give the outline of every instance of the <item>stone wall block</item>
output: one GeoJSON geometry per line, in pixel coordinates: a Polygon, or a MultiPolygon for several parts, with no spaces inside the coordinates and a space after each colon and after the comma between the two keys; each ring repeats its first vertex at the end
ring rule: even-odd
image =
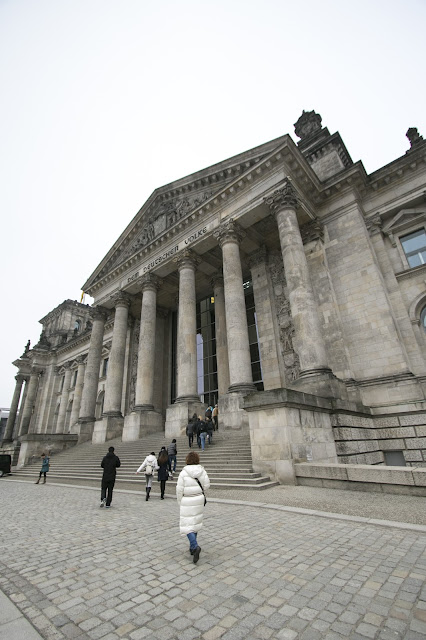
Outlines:
{"type": "Polygon", "coordinates": [[[415,467],[412,469],[413,479],[414,477],[414,482],[416,486],[422,486],[422,487],[426,486],[426,467],[420,468],[415,467]]]}
{"type": "Polygon", "coordinates": [[[403,439],[399,439],[395,438],[396,439],[384,440],[380,440],[379,443],[379,447],[380,449],[385,451],[394,450],[401,450],[405,449],[405,443],[403,439]]]}
{"type": "Polygon", "coordinates": [[[410,425],[424,425],[426,424],[426,420],[425,415],[424,413],[420,414],[413,414],[403,415],[399,416],[399,421],[401,425],[401,426],[410,425]]]}
{"type": "Polygon", "coordinates": [[[331,422],[329,414],[317,412],[313,412],[313,416],[316,428],[326,429],[329,430],[331,426],[331,422]]]}
{"type": "Polygon", "coordinates": [[[389,484],[406,485],[414,486],[414,479],[411,469],[407,469],[406,467],[391,467],[379,466],[371,467],[368,465],[361,465],[363,464],[357,466],[349,465],[347,470],[348,476],[348,480],[356,482],[365,482],[389,484]]]}
{"type": "Polygon", "coordinates": [[[377,429],[374,435],[378,438],[385,439],[398,438],[411,437],[415,437],[416,433],[413,427],[396,427],[394,428],[389,428],[377,429]]]}
{"type": "Polygon", "coordinates": [[[365,463],[371,465],[383,465],[385,462],[384,456],[383,452],[379,451],[375,451],[370,453],[370,452],[365,454],[365,463]]]}
{"type": "Polygon", "coordinates": [[[406,440],[406,445],[407,449],[426,449],[426,438],[412,438],[406,440]]]}
{"type": "Polygon", "coordinates": [[[338,455],[349,455],[356,454],[360,453],[360,445],[359,441],[348,441],[346,442],[336,442],[336,451],[338,455]]]}
{"type": "Polygon", "coordinates": [[[295,472],[297,477],[303,477],[320,478],[338,480],[348,480],[347,469],[345,465],[337,464],[330,464],[296,463],[294,466],[295,472]]]}
{"type": "Polygon", "coordinates": [[[426,425],[420,425],[415,427],[415,434],[419,437],[426,437],[426,425]]]}
{"type": "Polygon", "coordinates": [[[390,427],[398,427],[399,425],[398,417],[394,416],[396,417],[375,417],[374,420],[374,426],[377,427],[381,428],[390,427]]]}
{"type": "Polygon", "coordinates": [[[414,450],[410,451],[408,450],[403,451],[404,457],[407,462],[422,462],[423,460],[422,452],[414,450]]]}

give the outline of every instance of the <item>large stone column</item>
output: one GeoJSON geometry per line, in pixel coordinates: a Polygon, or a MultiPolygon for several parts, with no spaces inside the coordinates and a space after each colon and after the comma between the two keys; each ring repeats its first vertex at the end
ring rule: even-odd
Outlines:
{"type": "Polygon", "coordinates": [[[130,304],[130,299],[128,295],[121,291],[114,299],[115,307],[115,315],[111,349],[109,359],[105,394],[104,409],[103,416],[122,417],[121,406],[125,356],[127,332],[128,315],[130,304]]]}
{"type": "Polygon", "coordinates": [[[62,389],[59,411],[58,418],[56,426],[56,433],[63,433],[65,426],[65,421],[69,395],[69,391],[71,380],[72,371],[71,370],[71,364],[67,362],[63,366],[65,370],[64,381],[62,389]]]}
{"type": "Polygon", "coordinates": [[[274,192],[272,196],[265,199],[271,211],[275,216],[277,221],[285,272],[289,293],[289,300],[295,331],[295,344],[300,362],[300,377],[331,373],[328,367],[324,341],[322,336],[320,322],[309,273],[301,235],[297,219],[296,210],[298,200],[295,190],[288,178],[282,187],[274,192]]]}
{"type": "Polygon", "coordinates": [[[213,278],[211,282],[214,294],[215,325],[216,347],[217,368],[218,382],[218,392],[219,398],[226,394],[230,385],[228,351],[226,323],[225,299],[224,294],[224,282],[222,274],[213,278]]]}
{"type": "Polygon", "coordinates": [[[222,250],[223,261],[224,292],[226,308],[226,322],[230,381],[229,392],[249,393],[256,390],[252,377],[250,352],[243,281],[239,249],[239,244],[246,233],[231,219],[221,225],[215,233],[222,250]]]}
{"type": "Polygon", "coordinates": [[[155,274],[148,273],[140,279],[138,283],[141,287],[142,295],[142,300],[139,343],[137,376],[135,394],[135,411],[152,411],[154,408],[153,401],[155,356],[156,318],[157,312],[156,303],[157,291],[160,287],[162,282],[155,274]]]}
{"type": "Polygon", "coordinates": [[[82,393],[83,389],[85,369],[85,360],[84,356],[78,356],[76,359],[78,365],[76,382],[73,399],[73,403],[70,421],[71,432],[75,434],[76,430],[72,428],[78,421],[81,404],[82,393]]]}
{"type": "Polygon", "coordinates": [[[176,260],[179,272],[179,305],[177,339],[177,397],[176,402],[199,402],[197,391],[197,362],[196,339],[196,304],[195,281],[195,270],[200,259],[190,250],[185,250],[176,260]]]}
{"type": "Polygon", "coordinates": [[[79,419],[80,427],[80,435],[79,442],[90,439],[92,435],[95,418],[95,411],[100,369],[100,365],[102,354],[104,327],[107,316],[107,311],[102,308],[95,308],[92,313],[93,323],[85,373],[83,391],[82,395],[79,419]]]}
{"type": "Polygon", "coordinates": [[[25,404],[23,409],[22,418],[20,423],[19,436],[25,435],[28,433],[30,421],[32,416],[33,410],[35,404],[41,370],[35,367],[31,371],[31,372],[26,395],[25,404]]]}
{"type": "Polygon", "coordinates": [[[13,437],[13,432],[15,424],[19,402],[21,395],[22,387],[24,380],[24,376],[20,374],[15,376],[16,383],[14,392],[10,408],[9,414],[3,439],[3,443],[7,442],[11,442],[13,437]]]}

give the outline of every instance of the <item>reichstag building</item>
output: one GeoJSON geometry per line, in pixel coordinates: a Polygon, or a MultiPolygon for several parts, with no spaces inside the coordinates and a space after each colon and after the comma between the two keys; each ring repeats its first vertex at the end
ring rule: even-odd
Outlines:
{"type": "Polygon", "coordinates": [[[18,373],[1,451],[12,451],[19,466],[47,447],[58,450],[87,441],[101,443],[116,437],[129,442],[154,432],[164,432],[167,438],[183,434],[189,416],[217,403],[221,430],[249,430],[254,467],[285,483],[294,483],[294,462],[426,466],[426,143],[415,127],[407,130],[407,153],[369,175],[360,161],[354,163],[339,133],[330,134],[318,113],[304,111],[294,126],[297,142],[288,134],[155,190],[82,287],[94,300],[93,307],[68,299],[41,318],[41,339],[14,362],[18,373]]]}

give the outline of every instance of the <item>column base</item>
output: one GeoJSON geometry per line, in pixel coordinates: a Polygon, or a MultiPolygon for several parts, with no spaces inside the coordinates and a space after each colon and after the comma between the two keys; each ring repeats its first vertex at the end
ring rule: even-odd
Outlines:
{"type": "Polygon", "coordinates": [[[181,435],[185,435],[185,430],[190,418],[195,413],[204,417],[207,405],[201,402],[197,397],[197,401],[187,402],[177,402],[167,408],[166,413],[165,434],[166,438],[173,438],[181,435]]]}
{"type": "Polygon", "coordinates": [[[133,411],[128,415],[125,416],[122,436],[122,442],[139,440],[143,436],[153,433],[162,432],[163,428],[163,418],[161,414],[155,411],[146,410],[142,411],[133,411]]]}
{"type": "Polygon", "coordinates": [[[184,395],[178,397],[175,402],[176,404],[185,403],[200,403],[200,399],[198,395],[184,395]]]}
{"type": "Polygon", "coordinates": [[[154,405],[150,404],[143,404],[139,405],[135,405],[135,406],[133,410],[135,412],[154,411],[154,405]]]}
{"type": "Polygon", "coordinates": [[[305,370],[301,371],[299,378],[293,381],[289,387],[299,391],[328,398],[339,398],[343,400],[349,400],[347,388],[343,381],[337,378],[329,368],[314,368],[316,369],[305,370]]]}
{"type": "Polygon", "coordinates": [[[124,419],[122,416],[104,415],[101,420],[95,421],[92,437],[92,443],[97,444],[104,443],[104,442],[121,436],[123,432],[124,419]]]}
{"type": "Polygon", "coordinates": [[[118,411],[112,411],[104,412],[102,415],[102,419],[105,417],[116,417],[123,418],[121,411],[116,410],[118,411]]]}
{"type": "Polygon", "coordinates": [[[233,393],[248,394],[254,392],[258,391],[257,390],[256,386],[252,383],[244,382],[240,382],[242,383],[237,383],[230,385],[228,389],[228,393],[233,393]]]}

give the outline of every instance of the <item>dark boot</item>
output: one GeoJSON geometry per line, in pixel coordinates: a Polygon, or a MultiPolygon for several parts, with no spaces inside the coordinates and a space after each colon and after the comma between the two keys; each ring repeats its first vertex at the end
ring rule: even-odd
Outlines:
{"type": "Polygon", "coordinates": [[[146,491],[146,501],[150,500],[149,499],[149,497],[151,489],[150,487],[148,488],[147,486],[146,491]]]}
{"type": "Polygon", "coordinates": [[[40,476],[37,481],[36,480],[35,484],[39,484],[40,480],[40,476]]]}
{"type": "Polygon", "coordinates": [[[44,485],[46,482],[46,477],[44,477],[43,482],[44,485]]]}

